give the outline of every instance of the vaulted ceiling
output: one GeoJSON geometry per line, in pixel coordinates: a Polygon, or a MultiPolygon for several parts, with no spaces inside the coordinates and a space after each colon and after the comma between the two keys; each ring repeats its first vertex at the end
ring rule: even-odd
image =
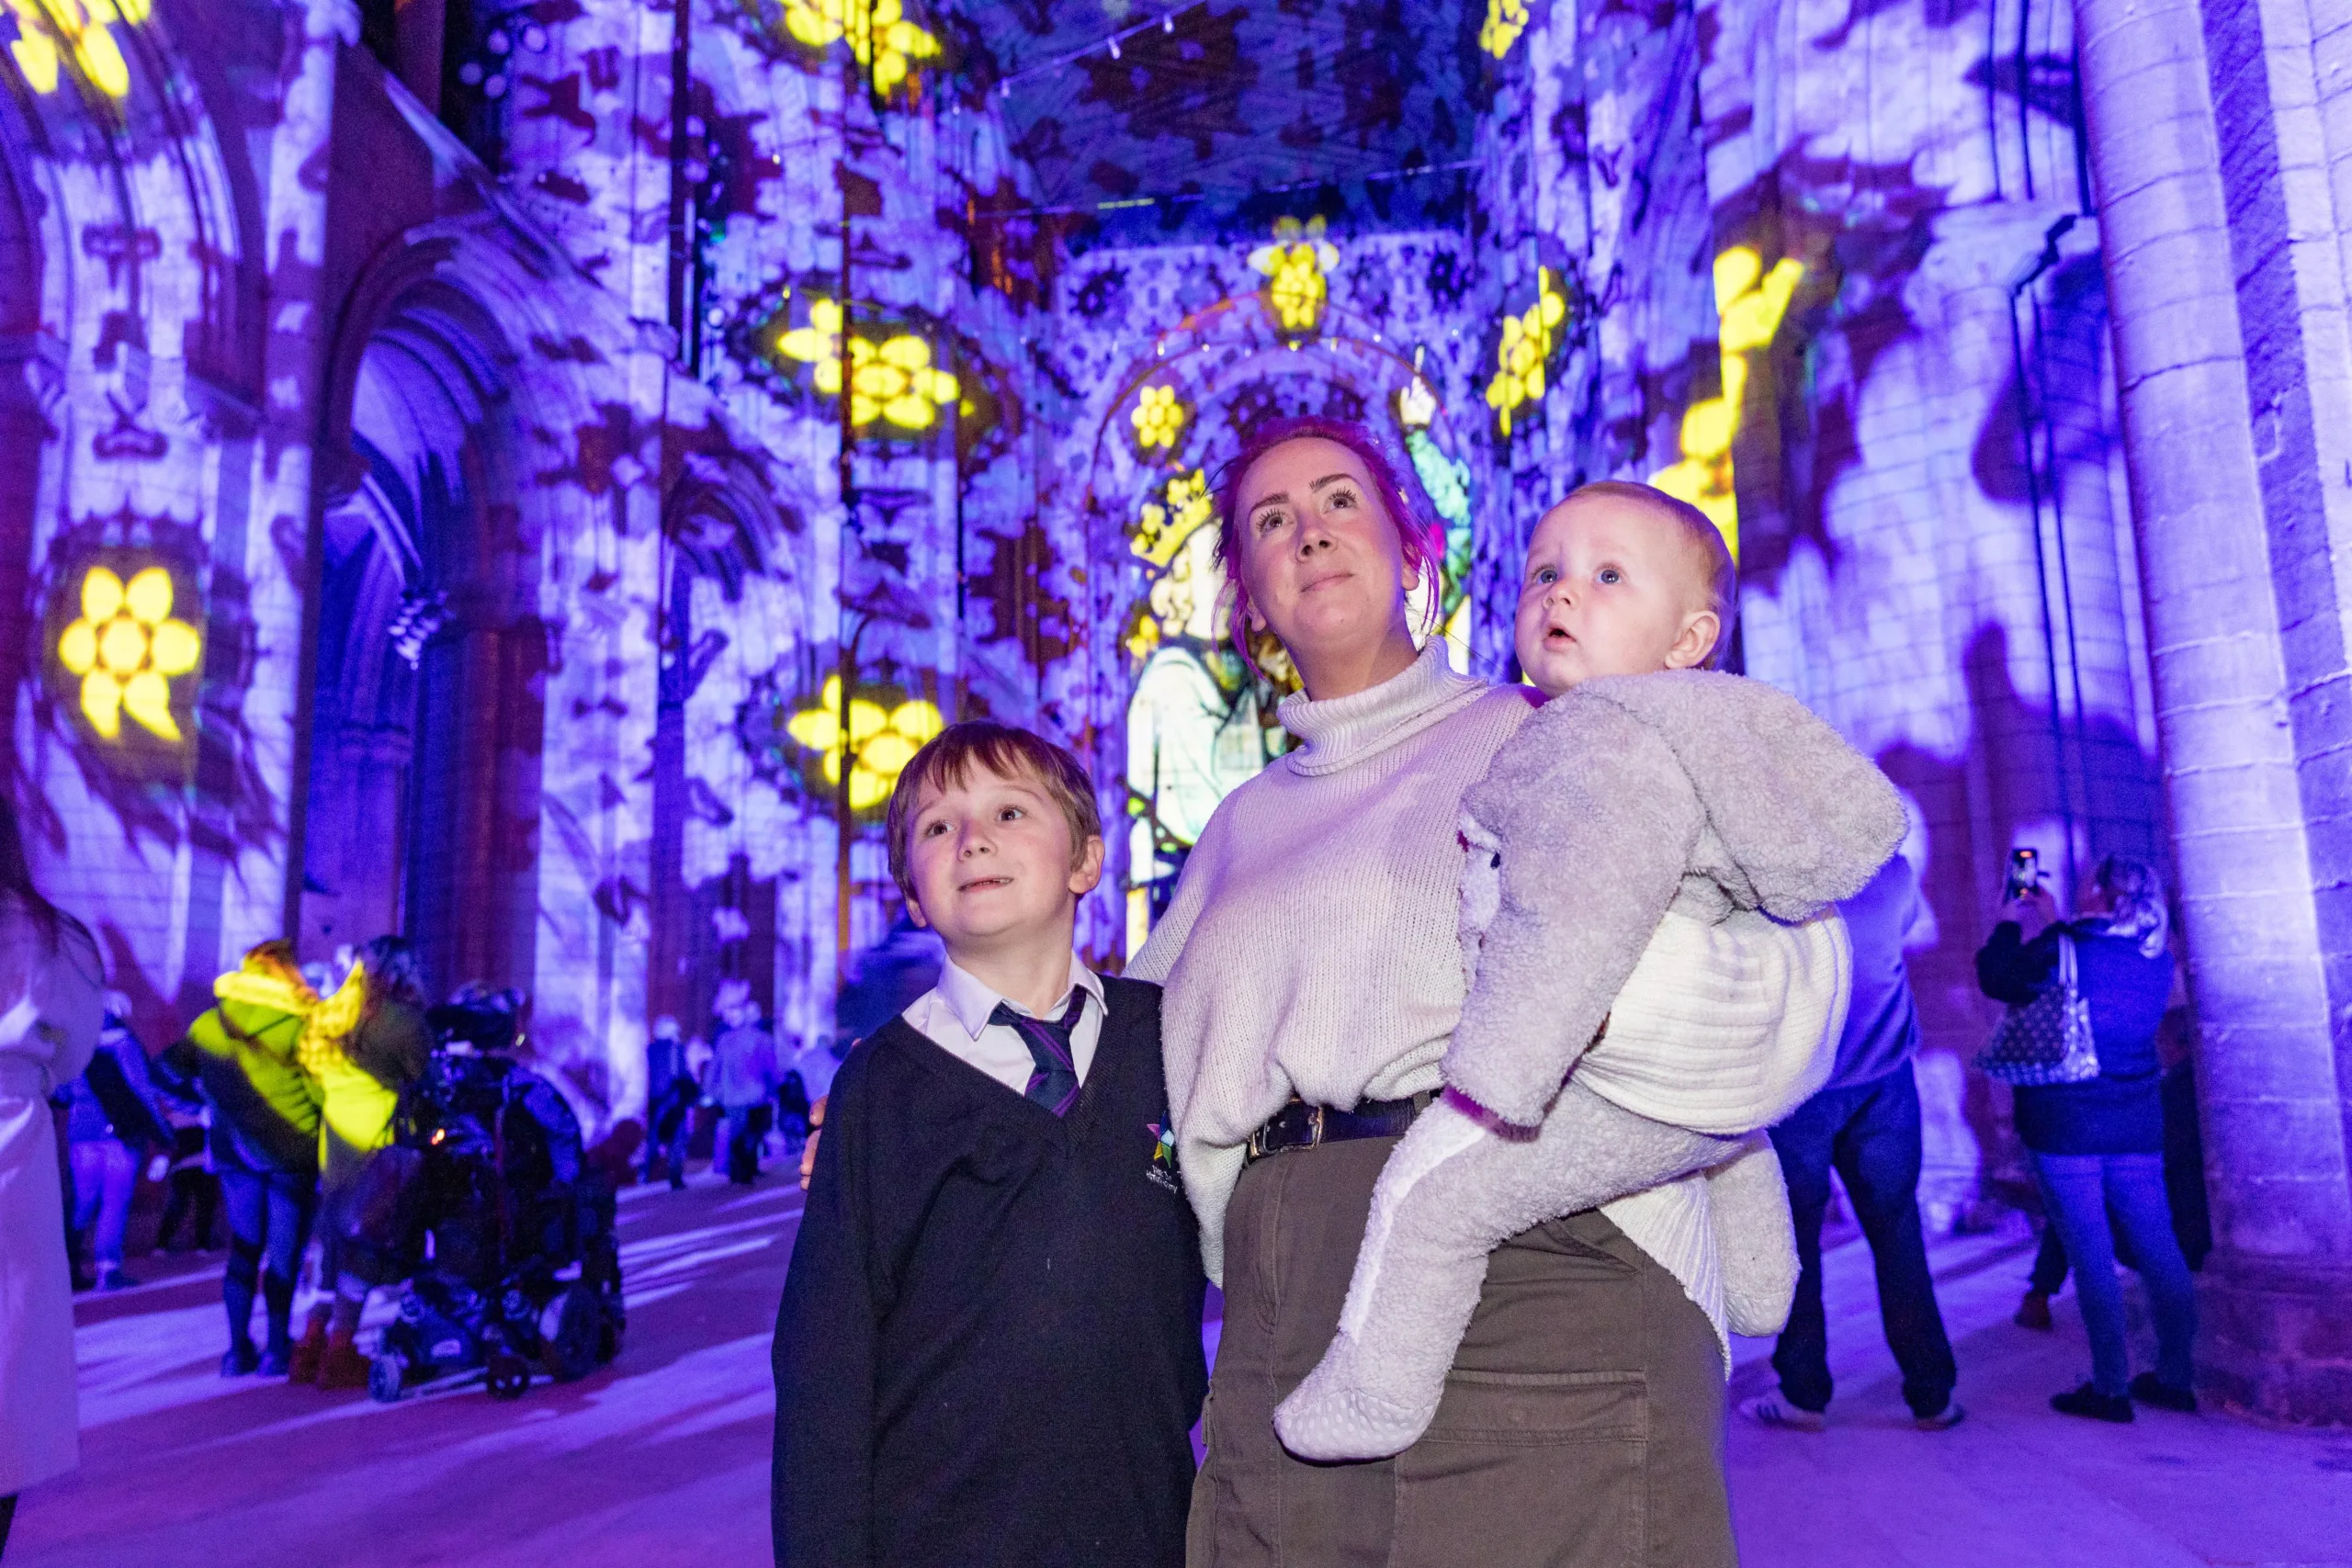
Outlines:
{"type": "Polygon", "coordinates": [[[994,81],[1014,152],[1035,172],[1035,198],[1046,207],[1096,208],[1104,202],[1197,194],[1222,199],[1306,186],[1358,182],[1466,159],[1480,64],[1472,0],[967,0],[959,8],[972,43],[968,66],[975,81],[994,81]]]}

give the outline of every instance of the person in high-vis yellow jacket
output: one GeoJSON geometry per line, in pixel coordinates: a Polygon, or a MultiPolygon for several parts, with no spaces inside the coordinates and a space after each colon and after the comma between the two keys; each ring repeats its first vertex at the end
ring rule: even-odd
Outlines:
{"type": "Polygon", "coordinates": [[[369,1252],[354,1245],[365,1176],[375,1156],[392,1143],[401,1093],[426,1071],[433,1041],[424,1016],[417,965],[406,942],[386,937],[366,944],[346,977],[310,1015],[299,1049],[302,1066],[320,1086],[322,1107],[317,1132],[322,1212],[320,1287],[333,1295],[312,1305],[302,1339],[293,1348],[292,1376],[327,1390],[367,1387],[368,1364],[353,1342],[368,1291],[382,1280],[369,1252]]]}

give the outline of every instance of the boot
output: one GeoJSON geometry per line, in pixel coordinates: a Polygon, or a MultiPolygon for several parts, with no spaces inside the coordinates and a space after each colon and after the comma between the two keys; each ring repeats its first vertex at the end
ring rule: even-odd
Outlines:
{"type": "Polygon", "coordinates": [[[363,1389],[368,1386],[370,1360],[356,1349],[352,1330],[337,1328],[329,1331],[319,1362],[317,1382],[321,1390],[340,1391],[363,1389]]]}
{"type": "Polygon", "coordinates": [[[302,1336],[291,1348],[287,1370],[292,1382],[310,1384],[318,1382],[321,1362],[328,1342],[329,1308],[324,1303],[312,1307],[308,1316],[302,1336]]]}

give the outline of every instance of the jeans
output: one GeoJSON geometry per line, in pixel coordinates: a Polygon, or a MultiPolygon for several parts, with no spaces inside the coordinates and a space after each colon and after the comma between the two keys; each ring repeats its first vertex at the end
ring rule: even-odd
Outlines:
{"type": "Polygon", "coordinates": [[[1822,1091],[1770,1131],[1787,1186],[1802,1269],[1789,1321],[1777,1343],[1773,1361],[1784,1394],[1795,1406],[1816,1412],[1826,1409],[1835,1390],[1827,1364],[1820,1241],[1833,1168],[1842,1180],[1872,1255],[1884,1335],[1903,1375],[1902,1395],[1916,1416],[1931,1416],[1945,1409],[1957,1379],[1954,1359],[1935,1295],[1916,1197],[1922,1162],[1921,1115],[1913,1067],[1907,1062],[1894,1073],[1859,1085],[1822,1091]]]}
{"type": "Polygon", "coordinates": [[[257,1282],[264,1292],[270,1348],[281,1350],[290,1340],[289,1320],[294,1286],[315,1207],[315,1186],[310,1178],[288,1173],[225,1169],[219,1173],[231,1234],[230,1256],[223,1279],[223,1297],[232,1349],[251,1346],[250,1317],[257,1282]]]}
{"type": "Polygon", "coordinates": [[[173,1171],[169,1177],[166,1200],[159,1228],[158,1246],[169,1248],[177,1237],[183,1221],[189,1221],[192,1228],[191,1247],[204,1252],[212,1249],[219,1194],[219,1182],[212,1172],[197,1166],[173,1171]]]}
{"type": "Polygon", "coordinates": [[[725,1169],[730,1181],[748,1185],[758,1175],[761,1144],[768,1128],[768,1104],[762,1102],[752,1105],[723,1108],[724,1120],[714,1152],[713,1168],[725,1169]]]}
{"type": "Polygon", "coordinates": [[[106,1138],[72,1143],[70,1150],[74,1201],[74,1231],[92,1231],[92,1258],[101,1271],[120,1269],[124,1259],[125,1236],[137,1176],[137,1161],[131,1150],[116,1138],[106,1138]]]}
{"type": "Polygon", "coordinates": [[[2150,1298],[2158,1337],[2157,1380],[2180,1390],[2191,1387],[2195,1304],[2189,1272],[2172,1229],[2161,1156],[2150,1153],[2098,1156],[2033,1155],[2047,1210],[2075,1272],[2077,1299],[2093,1352],[2093,1382],[2098,1393],[2118,1398],[2129,1393],[2130,1357],[2110,1219],[2129,1239],[2150,1298]]]}

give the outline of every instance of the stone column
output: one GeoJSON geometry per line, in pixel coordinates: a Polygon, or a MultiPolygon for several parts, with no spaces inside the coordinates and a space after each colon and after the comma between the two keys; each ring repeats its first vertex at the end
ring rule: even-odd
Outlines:
{"type": "Polygon", "coordinates": [[[2209,43],[2225,64],[2267,6],[2181,0],[2075,0],[2082,82],[2101,223],[2183,923],[2200,1032],[2198,1071],[2217,1247],[2207,1269],[2199,1359],[2208,1391],[2271,1418],[2352,1419],[2352,1187],[2347,1184],[2343,1032],[2352,1031],[2352,933],[2314,884],[2344,881],[2334,866],[2352,840],[2342,718],[2344,662],[2335,575],[2352,558],[2312,497],[2332,487],[2307,431],[2292,439],[2296,413],[2256,391],[2309,392],[2308,374],[2279,356],[2313,350],[2293,270],[2259,253],[2259,230],[2282,185],[2277,162],[2233,143],[2225,168],[2216,101],[2236,109],[2233,139],[2283,123],[2271,110],[2248,115],[2248,84],[2214,70],[2209,43]]]}

